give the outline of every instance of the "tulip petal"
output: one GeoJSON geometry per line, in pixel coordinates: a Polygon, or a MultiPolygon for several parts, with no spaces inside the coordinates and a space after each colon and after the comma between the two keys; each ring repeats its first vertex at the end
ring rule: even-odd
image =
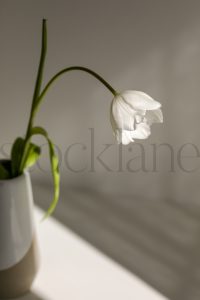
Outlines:
{"type": "Polygon", "coordinates": [[[144,123],[140,123],[136,125],[136,130],[132,131],[131,134],[132,138],[135,139],[144,139],[148,138],[151,133],[150,126],[148,124],[144,123]]]}
{"type": "Polygon", "coordinates": [[[163,115],[161,109],[159,109],[155,110],[147,111],[145,116],[147,120],[148,124],[150,124],[150,125],[154,123],[163,123],[163,115]]]}
{"type": "Polygon", "coordinates": [[[111,109],[110,116],[112,127],[120,129],[129,130],[134,130],[135,122],[134,117],[136,113],[136,111],[132,109],[129,105],[126,104],[120,96],[114,98],[111,105],[111,109]]]}
{"type": "Polygon", "coordinates": [[[121,142],[123,145],[126,145],[132,142],[134,142],[134,141],[132,137],[132,131],[125,130],[121,130],[119,129],[117,130],[116,131],[116,137],[117,141],[120,145],[121,142]]]}
{"type": "Polygon", "coordinates": [[[127,90],[120,94],[124,100],[132,109],[137,110],[153,110],[157,109],[161,107],[161,104],[155,100],[145,93],[139,91],[135,91],[127,90]]]}
{"type": "Polygon", "coordinates": [[[115,135],[116,123],[113,116],[112,109],[112,104],[111,102],[110,111],[110,119],[111,125],[114,133],[115,135]]]}

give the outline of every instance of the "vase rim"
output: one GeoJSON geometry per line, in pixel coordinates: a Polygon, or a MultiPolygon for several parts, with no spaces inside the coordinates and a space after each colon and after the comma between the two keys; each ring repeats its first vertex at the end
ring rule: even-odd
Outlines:
{"type": "MultiPolygon", "coordinates": [[[[10,178],[6,179],[0,179],[0,183],[6,182],[17,181],[28,175],[28,173],[29,173],[27,169],[23,171],[23,173],[15,177],[10,178]]],[[[12,160],[8,159],[0,159],[0,164],[3,160],[5,162],[9,162],[12,160]]]]}

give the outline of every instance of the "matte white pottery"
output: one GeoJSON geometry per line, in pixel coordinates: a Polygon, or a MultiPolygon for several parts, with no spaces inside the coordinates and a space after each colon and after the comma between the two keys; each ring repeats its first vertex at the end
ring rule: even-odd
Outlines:
{"type": "Polygon", "coordinates": [[[38,253],[33,215],[33,200],[31,183],[29,173],[25,171],[22,175],[12,179],[4,180],[0,180],[0,299],[10,298],[19,296],[25,293],[29,290],[38,270],[38,253]]]}

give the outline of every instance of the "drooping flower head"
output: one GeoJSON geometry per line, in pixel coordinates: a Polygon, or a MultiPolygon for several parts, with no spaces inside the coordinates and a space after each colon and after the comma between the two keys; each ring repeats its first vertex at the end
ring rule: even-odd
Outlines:
{"type": "Polygon", "coordinates": [[[150,126],[154,123],[163,123],[163,117],[161,109],[161,104],[153,99],[148,95],[142,92],[138,91],[127,90],[123,92],[116,95],[113,99],[111,105],[110,117],[112,126],[113,132],[118,142],[124,144],[124,145],[128,144],[136,139],[144,139],[148,138],[151,133],[150,126]]]}

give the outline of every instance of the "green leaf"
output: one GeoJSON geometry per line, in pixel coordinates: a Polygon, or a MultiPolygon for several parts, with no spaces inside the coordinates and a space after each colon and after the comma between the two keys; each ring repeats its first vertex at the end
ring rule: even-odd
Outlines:
{"type": "Polygon", "coordinates": [[[12,147],[11,154],[11,168],[12,176],[14,177],[18,175],[19,171],[18,172],[21,159],[24,147],[24,139],[20,137],[18,137],[15,141],[12,147]]]}
{"type": "Polygon", "coordinates": [[[60,182],[59,165],[59,161],[54,149],[54,146],[52,142],[49,138],[48,134],[45,129],[44,129],[40,127],[33,127],[31,131],[31,135],[42,135],[47,140],[49,148],[49,152],[51,167],[54,185],[54,196],[50,206],[47,211],[44,217],[43,216],[43,220],[45,219],[52,214],[55,209],[59,199],[60,189],[60,182]]]}
{"type": "Polygon", "coordinates": [[[27,155],[25,159],[25,163],[24,164],[23,169],[33,166],[37,161],[38,160],[41,153],[41,151],[40,147],[32,143],[29,143],[27,153],[27,155]]]}
{"type": "Polygon", "coordinates": [[[0,163],[0,177],[1,181],[3,179],[9,179],[10,178],[10,174],[9,171],[5,168],[6,167],[1,164],[3,163],[0,163]]]}

